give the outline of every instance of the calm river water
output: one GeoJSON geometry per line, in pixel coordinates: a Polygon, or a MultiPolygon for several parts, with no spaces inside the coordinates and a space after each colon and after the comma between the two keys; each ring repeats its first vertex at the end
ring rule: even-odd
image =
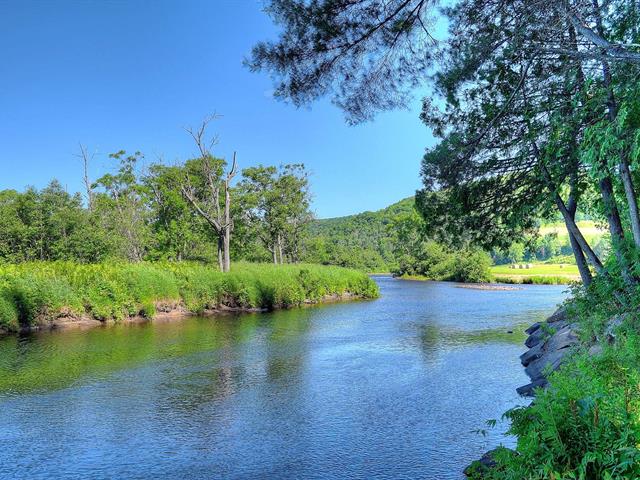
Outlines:
{"type": "Polygon", "coordinates": [[[476,432],[511,407],[525,402],[513,390],[528,381],[517,358],[524,351],[522,329],[552,312],[565,295],[563,286],[527,286],[515,291],[486,291],[466,289],[449,283],[424,283],[376,277],[383,297],[374,301],[345,303],[270,313],[184,320],[88,330],[47,333],[0,339],[0,478],[31,479],[266,479],[270,478],[363,479],[460,479],[462,468],[489,448],[513,442],[502,434],[507,426],[501,424],[482,435],[476,432]]]}

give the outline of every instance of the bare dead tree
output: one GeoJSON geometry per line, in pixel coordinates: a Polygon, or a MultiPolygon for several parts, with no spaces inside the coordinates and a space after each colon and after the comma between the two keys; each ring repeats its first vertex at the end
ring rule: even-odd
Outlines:
{"type": "Polygon", "coordinates": [[[224,185],[225,202],[224,207],[224,233],[223,237],[224,249],[224,272],[229,271],[230,267],[230,240],[232,228],[233,225],[230,213],[231,200],[230,189],[230,183],[236,174],[237,170],[236,152],[234,151],[231,169],[226,174],[224,185]]]}
{"type": "Polygon", "coordinates": [[[93,186],[89,174],[89,166],[95,156],[95,153],[89,153],[88,148],[81,143],[79,143],[79,154],[76,155],[81,159],[83,167],[83,182],[85,186],[86,195],[88,208],[91,213],[93,210],[93,203],[94,197],[93,186]]]}
{"type": "Polygon", "coordinates": [[[188,128],[186,129],[195,142],[200,154],[200,166],[203,183],[200,193],[189,176],[188,170],[185,174],[185,178],[181,188],[182,194],[199,216],[211,227],[217,240],[217,255],[220,270],[227,273],[230,269],[230,240],[233,227],[233,220],[231,216],[231,198],[230,185],[237,172],[236,152],[234,152],[230,169],[224,172],[224,162],[215,158],[212,154],[213,147],[217,142],[217,137],[207,138],[206,132],[208,125],[217,116],[210,116],[204,120],[198,129],[188,128]]]}

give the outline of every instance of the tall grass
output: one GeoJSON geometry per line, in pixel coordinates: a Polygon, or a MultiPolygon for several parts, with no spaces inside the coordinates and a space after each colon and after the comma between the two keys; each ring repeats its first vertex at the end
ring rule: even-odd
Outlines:
{"type": "Polygon", "coordinates": [[[377,285],[364,273],[343,268],[301,264],[277,266],[266,264],[237,263],[231,272],[224,274],[209,266],[192,263],[113,263],[82,265],[70,262],[35,262],[15,265],[0,265],[0,328],[11,331],[49,321],[61,317],[88,317],[102,321],[113,320],[117,321],[136,315],[154,317],[158,308],[168,309],[180,306],[191,312],[198,313],[223,307],[243,309],[264,309],[285,308],[319,301],[326,297],[349,295],[371,299],[378,295],[377,285]]]}

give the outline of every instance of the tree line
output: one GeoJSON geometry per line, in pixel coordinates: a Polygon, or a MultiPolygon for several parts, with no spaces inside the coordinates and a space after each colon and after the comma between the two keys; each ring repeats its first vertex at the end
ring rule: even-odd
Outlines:
{"type": "Polygon", "coordinates": [[[305,262],[344,266],[371,272],[389,272],[397,276],[418,276],[434,280],[453,280],[471,282],[485,282],[491,279],[490,267],[491,259],[489,255],[476,249],[470,249],[463,246],[452,246],[437,242],[427,236],[425,220],[417,213],[414,197],[409,197],[376,212],[365,212],[348,216],[328,219],[314,220],[309,226],[309,233],[305,243],[305,262]]]}
{"type": "Polygon", "coordinates": [[[0,259],[12,262],[39,260],[73,260],[86,263],[115,259],[131,261],[152,260],[197,260],[215,262],[222,271],[229,271],[231,258],[255,261],[270,261],[279,264],[299,261],[306,227],[311,220],[309,178],[303,163],[277,166],[253,166],[240,171],[235,152],[230,162],[211,153],[216,139],[208,134],[209,118],[196,129],[189,129],[198,151],[197,156],[177,165],[158,163],[143,165],[145,156],[140,152],[128,153],[123,150],[110,154],[109,159],[116,164],[114,171],[92,179],[90,171],[95,158],[85,146],[80,146],[84,193],[69,193],[57,179],[42,189],[29,187],[23,192],[12,190],[0,191],[0,259]]]}

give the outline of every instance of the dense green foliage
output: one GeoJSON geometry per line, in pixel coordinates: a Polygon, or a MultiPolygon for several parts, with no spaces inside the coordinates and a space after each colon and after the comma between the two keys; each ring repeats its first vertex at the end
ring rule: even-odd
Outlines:
{"type": "Polygon", "coordinates": [[[315,263],[341,265],[371,271],[388,272],[395,263],[395,254],[397,239],[397,234],[394,230],[394,226],[401,219],[414,214],[414,199],[412,197],[400,201],[382,210],[335,218],[316,220],[309,225],[309,233],[305,248],[305,260],[315,263]]]}
{"type": "Polygon", "coordinates": [[[320,301],[323,297],[349,295],[372,299],[378,295],[377,285],[363,273],[343,268],[301,264],[276,266],[272,265],[239,263],[228,273],[222,273],[209,266],[188,262],[79,264],[71,262],[30,262],[18,264],[0,266],[0,327],[10,331],[61,317],[79,318],[86,317],[102,321],[113,320],[118,321],[131,316],[139,315],[153,317],[158,309],[170,310],[180,306],[195,314],[222,307],[245,309],[268,309],[288,307],[320,301]]]}
{"type": "MultiPolygon", "coordinates": [[[[124,151],[111,156],[119,165],[117,173],[102,175],[91,191],[90,207],[85,206],[81,194],[69,195],[56,180],[42,190],[30,188],[24,192],[0,191],[0,222],[5,226],[0,231],[0,259],[13,262],[70,260],[85,263],[112,261],[174,261],[195,260],[217,262],[217,242],[206,221],[194,210],[181,190],[181,180],[187,175],[201,206],[205,204],[204,185],[195,186],[203,167],[200,160],[190,160],[183,166],[152,165],[144,177],[135,173],[140,154],[128,156],[124,151]]],[[[424,222],[416,212],[413,198],[408,198],[379,211],[323,220],[312,220],[309,210],[308,177],[301,165],[288,165],[281,168],[260,166],[245,169],[238,185],[232,189],[234,223],[230,240],[232,259],[280,263],[302,261],[310,263],[348,267],[370,272],[393,272],[398,275],[419,275],[432,279],[489,279],[488,271],[480,275],[466,273],[470,266],[462,267],[466,251],[461,252],[458,262],[456,251],[428,240],[424,234],[424,222]]],[[[218,168],[223,168],[225,162],[219,161],[218,168]]]]}
{"type": "Polygon", "coordinates": [[[53,181],[45,188],[41,190],[30,188],[21,193],[14,190],[0,191],[0,258],[8,261],[15,262],[44,259],[75,259],[83,262],[100,260],[114,250],[116,239],[100,232],[96,225],[96,217],[91,217],[83,207],[83,201],[80,195],[69,195],[58,181],[53,181]]]}
{"type": "Polygon", "coordinates": [[[243,237],[246,250],[246,242],[250,237],[259,239],[263,248],[268,251],[274,263],[296,262],[300,260],[303,240],[306,235],[308,225],[312,218],[310,210],[310,198],[308,177],[303,164],[290,164],[279,168],[259,166],[243,169],[243,179],[238,188],[245,229],[243,237]]]}
{"type": "Polygon", "coordinates": [[[227,179],[224,175],[227,161],[210,156],[191,159],[180,165],[168,166],[160,163],[152,164],[143,170],[140,165],[143,155],[139,152],[130,155],[123,151],[108,155],[114,164],[114,170],[101,176],[94,182],[88,182],[86,194],[69,194],[56,179],[43,189],[27,188],[23,193],[12,190],[0,191],[0,259],[9,262],[72,260],[83,263],[114,261],[168,260],[172,261],[193,260],[221,263],[221,256],[226,250],[225,237],[229,242],[230,256],[233,260],[272,261],[279,263],[299,261],[301,246],[311,215],[309,208],[310,194],[307,175],[303,165],[285,165],[279,168],[258,166],[245,169],[236,187],[229,185],[229,219],[225,217],[227,179]],[[268,204],[277,207],[265,209],[268,204]]]}
{"type": "Polygon", "coordinates": [[[376,212],[366,212],[351,216],[313,221],[310,225],[308,238],[305,244],[304,260],[315,263],[339,265],[370,271],[390,272],[397,276],[407,276],[420,277],[432,280],[448,280],[468,282],[486,282],[491,280],[490,268],[491,260],[488,255],[479,250],[465,248],[450,248],[428,239],[425,234],[424,220],[416,213],[413,196],[376,212]]]}

